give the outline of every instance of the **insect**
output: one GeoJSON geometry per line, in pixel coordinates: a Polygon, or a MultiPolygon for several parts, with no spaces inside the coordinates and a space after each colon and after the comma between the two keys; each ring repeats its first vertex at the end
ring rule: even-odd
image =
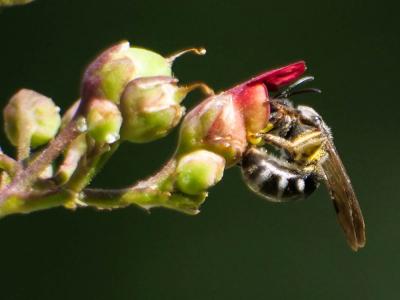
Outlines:
{"type": "Polygon", "coordinates": [[[248,187],[267,200],[275,202],[283,202],[306,198],[316,190],[320,182],[324,182],[330,194],[337,216],[338,221],[344,232],[351,248],[356,251],[365,245],[365,225],[359,204],[346,171],[335,147],[330,129],[315,110],[307,106],[294,106],[289,98],[296,94],[310,92],[321,92],[317,89],[305,88],[300,90],[296,89],[304,83],[312,81],[314,77],[308,76],[300,79],[270,99],[271,116],[267,128],[262,132],[256,133],[252,138],[254,142],[248,149],[244,155],[241,163],[241,167],[244,180],[248,187]]]}

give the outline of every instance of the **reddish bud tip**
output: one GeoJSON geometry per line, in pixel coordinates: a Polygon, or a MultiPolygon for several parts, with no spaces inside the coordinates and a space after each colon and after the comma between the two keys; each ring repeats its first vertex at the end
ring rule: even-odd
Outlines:
{"type": "Polygon", "coordinates": [[[236,92],[241,90],[248,86],[259,83],[264,83],[269,90],[273,91],[277,90],[281,87],[289,84],[293,82],[297,79],[304,73],[306,69],[306,65],[304,61],[300,61],[289,65],[265,72],[243,83],[236,86],[229,91],[236,92]]]}

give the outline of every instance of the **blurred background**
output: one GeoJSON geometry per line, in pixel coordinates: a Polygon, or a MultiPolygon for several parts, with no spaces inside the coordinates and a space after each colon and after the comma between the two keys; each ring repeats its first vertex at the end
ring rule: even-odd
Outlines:
{"type": "MultiPolygon", "coordinates": [[[[398,8],[395,1],[214,1],[56,0],[38,0],[29,5],[1,10],[0,15],[0,99],[2,108],[15,91],[22,87],[31,88],[52,98],[65,110],[79,95],[80,77],[86,65],[103,49],[123,39],[166,55],[188,46],[204,46],[209,51],[205,57],[185,56],[174,65],[175,74],[184,82],[203,80],[219,92],[262,71],[301,59],[308,63],[309,73],[316,77],[315,86],[323,90],[323,95],[306,95],[295,97],[295,103],[313,106],[332,128],[337,146],[357,192],[367,225],[367,246],[356,254],[350,250],[337,223],[327,191],[323,187],[305,201],[279,205],[266,202],[250,192],[242,182],[238,167],[229,169],[222,180],[211,192],[199,215],[193,217],[162,209],[154,209],[150,215],[135,207],[109,212],[97,212],[91,209],[82,209],[72,212],[59,208],[22,216],[11,216],[0,221],[0,299],[343,299],[398,299],[400,293],[399,276],[400,271],[399,126],[399,45],[398,8]]],[[[123,187],[156,171],[173,153],[177,138],[176,130],[168,138],[146,145],[123,145],[92,185],[98,187],[123,187]]],[[[195,92],[185,102],[190,108],[201,100],[202,94],[195,92]]],[[[5,151],[12,151],[2,132],[1,145],[5,151]]]]}

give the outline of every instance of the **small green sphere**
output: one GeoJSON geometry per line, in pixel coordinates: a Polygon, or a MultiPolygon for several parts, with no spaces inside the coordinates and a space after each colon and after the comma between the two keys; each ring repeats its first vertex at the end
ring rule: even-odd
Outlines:
{"type": "Polygon", "coordinates": [[[51,99],[32,90],[22,89],[11,98],[4,110],[4,115],[5,129],[7,136],[12,144],[16,146],[21,142],[21,138],[30,139],[30,144],[32,148],[45,144],[51,140],[57,133],[61,123],[61,118],[59,113],[60,109],[54,103],[51,99]]]}
{"type": "Polygon", "coordinates": [[[178,161],[176,184],[179,190],[190,195],[197,195],[207,190],[218,182],[222,177],[225,165],[225,160],[220,156],[212,152],[204,150],[198,150],[184,156],[178,161]]]}
{"type": "Polygon", "coordinates": [[[113,143],[119,139],[119,133],[122,122],[122,117],[120,112],[117,106],[112,102],[107,100],[101,99],[95,99],[90,103],[89,110],[87,116],[88,134],[96,141],[100,143],[113,143]]]}

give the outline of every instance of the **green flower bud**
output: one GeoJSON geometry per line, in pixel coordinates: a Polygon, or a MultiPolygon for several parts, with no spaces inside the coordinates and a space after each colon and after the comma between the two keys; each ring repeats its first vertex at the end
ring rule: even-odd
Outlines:
{"type": "Polygon", "coordinates": [[[225,158],[227,166],[232,166],[238,162],[247,145],[245,128],[243,116],[239,106],[236,105],[231,95],[223,93],[218,95],[210,97],[198,105],[186,115],[181,126],[179,143],[177,151],[180,154],[188,153],[198,149],[205,149],[213,152],[225,158]]]}
{"type": "Polygon", "coordinates": [[[190,153],[180,158],[176,170],[177,174],[176,181],[176,185],[179,190],[190,195],[197,195],[207,190],[221,180],[225,166],[225,159],[221,156],[209,151],[203,150],[199,150],[190,153]]]}
{"type": "Polygon", "coordinates": [[[4,110],[4,115],[5,129],[7,136],[12,144],[16,146],[23,144],[26,144],[35,147],[45,144],[55,136],[61,123],[61,119],[59,113],[59,108],[55,105],[51,99],[32,90],[22,89],[11,98],[4,110]]]}
{"type": "Polygon", "coordinates": [[[177,80],[171,77],[158,76],[160,77],[151,77],[139,78],[130,82],[126,88],[121,98],[120,106],[123,117],[123,123],[121,131],[121,135],[122,139],[137,143],[142,143],[152,141],[166,136],[179,122],[184,113],[184,107],[180,106],[181,102],[191,90],[201,86],[205,92],[210,93],[210,89],[203,84],[195,84],[185,87],[178,87],[176,84],[177,80]]]}
{"type": "MultiPolygon", "coordinates": [[[[120,98],[126,86],[129,82],[138,78],[147,77],[172,77],[172,65],[175,59],[186,53],[191,52],[201,55],[205,55],[205,49],[198,49],[194,48],[184,50],[172,56],[166,58],[152,51],[136,47],[130,47],[130,43],[125,41],[106,50],[97,57],[88,67],[85,72],[83,77],[81,95],[85,105],[94,98],[107,99],[117,104],[120,104],[120,98]]],[[[87,106],[83,105],[82,107],[84,115],[87,110],[87,106]]]]}
{"type": "Polygon", "coordinates": [[[88,129],[88,133],[96,142],[109,144],[113,143],[119,139],[119,133],[122,122],[122,117],[120,112],[117,106],[113,103],[107,100],[101,99],[94,99],[89,106],[89,111],[86,117],[87,121],[88,129]]]}
{"type": "Polygon", "coordinates": [[[141,77],[162,76],[172,76],[172,65],[169,59],[163,57],[157,53],[146,49],[136,47],[132,47],[128,50],[127,55],[131,60],[134,67],[135,72],[134,77],[137,78],[141,77]]]}
{"type": "Polygon", "coordinates": [[[82,100],[87,101],[93,98],[97,98],[108,99],[118,105],[121,95],[127,83],[136,78],[142,77],[159,76],[172,76],[171,63],[169,60],[154,52],[148,50],[135,47],[131,48],[129,42],[123,42],[108,49],[98,56],[88,67],[84,75],[82,83],[82,100]]]}
{"type": "Polygon", "coordinates": [[[132,81],[126,88],[122,96],[120,105],[123,118],[123,123],[121,131],[122,139],[132,142],[141,143],[148,142],[165,136],[171,129],[175,127],[182,117],[184,110],[179,104],[187,94],[187,89],[177,87],[173,78],[169,77],[151,77],[149,78],[142,78],[132,81]]]}

